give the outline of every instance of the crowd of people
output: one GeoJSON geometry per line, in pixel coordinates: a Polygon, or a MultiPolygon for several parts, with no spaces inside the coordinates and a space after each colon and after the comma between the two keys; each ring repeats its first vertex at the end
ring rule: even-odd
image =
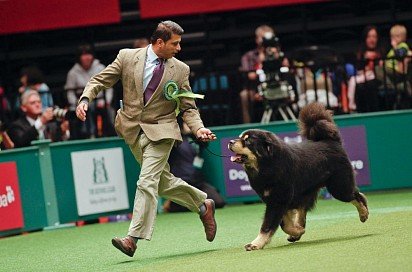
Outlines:
{"type": "MultiPolygon", "coordinates": [[[[410,64],[412,53],[407,43],[407,29],[402,25],[396,24],[390,30],[390,44],[386,50],[380,37],[378,28],[373,25],[369,25],[364,28],[360,44],[356,54],[356,60],[348,63],[327,63],[327,54],[325,48],[312,47],[307,50],[319,50],[322,55],[318,65],[313,59],[304,63],[296,59],[290,51],[288,57],[284,54],[269,54],[267,49],[274,49],[281,53],[282,49],[279,42],[273,45],[265,44],[264,40],[268,37],[276,35],[272,27],[265,25],[257,27],[255,33],[256,48],[247,52],[242,56],[240,69],[243,85],[240,95],[242,118],[243,123],[259,122],[266,103],[275,98],[267,97],[261,89],[267,88],[268,79],[258,75],[266,73],[264,65],[269,56],[272,62],[279,64],[279,88],[280,90],[283,77],[292,91],[286,99],[281,96],[279,100],[287,101],[297,113],[305,105],[315,100],[325,104],[330,108],[346,113],[360,112],[358,113],[386,110],[410,108],[412,104],[411,95],[412,95],[411,84],[412,78],[410,64]],[[281,68],[287,68],[285,73],[281,72],[281,68]]],[[[272,91],[276,94],[276,87],[272,87],[272,91]]],[[[314,53],[308,51],[308,55],[314,53]]]]}
{"type": "MultiPolygon", "coordinates": [[[[411,68],[409,64],[412,54],[407,43],[407,29],[402,25],[394,25],[390,30],[390,45],[385,47],[377,26],[368,25],[364,29],[359,47],[356,52],[356,60],[333,68],[320,65],[311,66],[300,63],[290,53],[285,55],[277,39],[274,45],[267,41],[277,36],[272,26],[262,25],[255,29],[255,48],[245,53],[240,60],[240,76],[242,84],[239,94],[241,117],[242,123],[260,122],[265,108],[275,100],[289,103],[293,112],[298,113],[300,108],[314,100],[320,101],[331,108],[345,113],[358,112],[371,112],[383,110],[410,108],[412,91],[411,86],[411,68]],[[262,91],[262,83],[269,80],[266,69],[282,69],[286,66],[287,70],[275,75],[275,81],[286,82],[289,94],[278,100],[272,98],[268,99],[262,91]]],[[[116,107],[113,88],[106,88],[89,107],[90,118],[85,122],[78,120],[73,113],[81,93],[90,78],[104,69],[105,65],[97,59],[92,46],[88,44],[79,45],[76,55],[76,62],[68,73],[64,87],[67,103],[63,110],[57,110],[51,91],[41,70],[35,66],[22,67],[20,77],[20,86],[16,91],[18,98],[14,101],[8,101],[0,81],[0,140],[2,149],[14,147],[29,146],[32,140],[44,138],[54,140],[83,139],[116,135],[113,126],[116,107]],[[23,95],[29,92],[33,95],[33,90],[38,94],[41,104],[41,112],[34,116],[23,102],[23,95]],[[27,119],[25,123],[34,126],[36,132],[22,143],[16,131],[23,118],[27,119]],[[44,124],[40,127],[38,120],[43,117],[44,124]],[[39,128],[43,131],[53,131],[53,133],[40,133],[39,128]],[[35,127],[31,119],[37,122],[35,127]],[[56,133],[62,136],[55,137],[56,133]]],[[[134,41],[133,48],[140,48],[148,46],[149,42],[145,37],[134,41]]],[[[277,88],[284,87],[280,84],[277,88]]]]}
{"type": "MultiPolygon", "coordinates": [[[[96,58],[93,46],[89,44],[82,44],[77,48],[75,65],[68,71],[64,87],[66,104],[64,108],[59,108],[54,102],[53,96],[46,82],[45,77],[40,68],[34,65],[22,67],[20,74],[20,86],[17,90],[17,98],[12,104],[7,98],[4,88],[0,85],[0,149],[6,149],[30,146],[32,141],[42,139],[49,139],[53,141],[59,141],[73,139],[85,139],[115,135],[113,124],[115,113],[113,100],[114,92],[113,88],[108,88],[98,95],[96,100],[90,104],[89,111],[90,118],[85,123],[78,120],[74,113],[79,99],[88,81],[106,67],[96,58]],[[40,108],[36,105],[40,102],[40,108]]],[[[134,48],[146,47],[150,42],[145,38],[139,38],[133,44],[134,48]]]]}

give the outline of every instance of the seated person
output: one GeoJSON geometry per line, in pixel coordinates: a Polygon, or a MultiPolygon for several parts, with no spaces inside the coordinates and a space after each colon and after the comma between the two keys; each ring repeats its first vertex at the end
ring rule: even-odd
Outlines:
{"type": "MultiPolygon", "coordinates": [[[[276,41],[276,45],[265,45],[264,40],[275,38],[274,30],[269,26],[263,25],[256,28],[255,35],[256,48],[245,53],[242,57],[240,70],[243,80],[243,88],[240,93],[240,98],[243,123],[248,123],[256,121],[255,114],[255,102],[263,101],[263,97],[257,92],[257,88],[261,81],[260,78],[262,74],[258,75],[257,71],[262,71],[267,55],[274,61],[279,61],[282,66],[289,67],[288,59],[284,57],[279,44],[276,41]]],[[[268,60],[270,67],[270,61],[268,60]]]]}
{"type": "Polygon", "coordinates": [[[316,91],[315,88],[314,79],[314,75],[310,68],[298,68],[297,74],[299,78],[297,87],[299,96],[298,104],[299,108],[301,108],[310,103],[316,101],[316,95],[317,97],[317,101],[321,103],[326,106],[327,104],[327,98],[329,101],[329,105],[332,109],[338,107],[338,98],[334,94],[332,90],[333,89],[332,80],[328,74],[326,82],[325,77],[323,71],[320,69],[315,72],[316,86],[316,91]],[[326,95],[326,89],[328,89],[328,98],[326,95]]]}
{"type": "Polygon", "coordinates": [[[380,45],[378,30],[376,26],[371,25],[364,27],[363,34],[363,39],[356,55],[357,57],[357,70],[354,74],[350,76],[348,83],[348,89],[349,109],[352,113],[353,111],[362,112],[369,112],[378,111],[380,107],[378,92],[381,85],[382,81],[378,79],[378,75],[382,70],[383,63],[382,59],[383,55],[383,51],[380,45]]]}
{"type": "Polygon", "coordinates": [[[261,101],[261,96],[257,93],[258,77],[255,71],[262,68],[262,62],[263,62],[265,53],[262,45],[263,39],[264,34],[268,32],[274,34],[274,30],[270,27],[266,25],[263,25],[256,28],[255,32],[255,36],[256,48],[247,52],[242,56],[241,60],[241,64],[240,71],[244,79],[243,88],[240,93],[242,116],[243,123],[248,123],[252,122],[251,111],[254,101],[261,101]]]}
{"type": "MultiPolygon", "coordinates": [[[[189,128],[181,119],[178,119],[181,130],[183,141],[180,145],[173,148],[169,158],[170,172],[177,177],[181,178],[193,186],[205,192],[208,198],[214,200],[216,208],[223,208],[226,204],[224,200],[214,187],[207,182],[202,172],[203,160],[201,157],[201,152],[204,147],[204,143],[199,143],[193,138],[189,128]]],[[[189,211],[184,207],[179,205],[167,199],[163,206],[164,212],[176,212],[189,211]]]]}
{"type": "MultiPolygon", "coordinates": [[[[34,66],[29,66],[22,69],[20,79],[21,85],[18,90],[20,96],[25,92],[32,90],[34,90],[38,92],[41,98],[42,104],[42,109],[44,110],[49,107],[53,107],[54,105],[52,94],[48,86],[45,82],[43,73],[38,67],[34,66]]],[[[18,109],[19,105],[19,100],[16,100],[16,106],[18,109]]]]}
{"type": "MultiPolygon", "coordinates": [[[[94,102],[89,104],[88,112],[89,118],[84,122],[74,119],[71,124],[72,132],[72,137],[77,139],[90,138],[105,136],[113,136],[114,134],[113,124],[114,118],[114,110],[112,106],[113,94],[113,88],[108,88],[98,94],[94,102]],[[102,121],[102,125],[100,125],[100,120],[102,121]]],[[[90,44],[83,44],[78,47],[77,52],[77,61],[70,70],[67,75],[66,83],[64,88],[67,92],[67,99],[70,110],[74,111],[76,109],[78,100],[90,78],[102,71],[106,66],[101,63],[95,56],[94,49],[90,44]]]]}
{"type": "MultiPolygon", "coordinates": [[[[10,149],[14,148],[14,144],[11,140],[6,131],[3,131],[0,126],[0,150],[6,149],[10,149]]],[[[1,123],[0,125],[1,127],[1,123]]]]}
{"type": "Polygon", "coordinates": [[[8,135],[5,130],[6,130],[7,124],[10,122],[12,114],[11,115],[10,103],[9,103],[7,98],[6,97],[4,88],[0,85],[0,150],[5,149],[9,149],[14,147],[14,143],[12,143],[8,135]]]}
{"type": "Polygon", "coordinates": [[[21,97],[21,109],[24,115],[15,121],[11,123],[7,130],[9,136],[15,147],[26,147],[31,145],[31,141],[41,139],[50,139],[53,141],[57,141],[67,139],[69,135],[68,124],[65,120],[60,124],[53,122],[54,119],[53,108],[48,108],[42,111],[42,104],[39,92],[31,90],[23,93],[21,97]]]}

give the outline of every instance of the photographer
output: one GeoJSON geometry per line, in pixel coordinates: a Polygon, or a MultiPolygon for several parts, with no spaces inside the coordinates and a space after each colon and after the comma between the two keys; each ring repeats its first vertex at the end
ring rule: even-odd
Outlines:
{"type": "Polygon", "coordinates": [[[37,91],[25,91],[21,97],[21,109],[24,115],[9,125],[7,132],[15,147],[25,147],[30,146],[31,141],[41,139],[50,139],[53,141],[59,141],[69,139],[68,120],[63,120],[60,122],[55,122],[54,109],[50,107],[42,111],[42,104],[40,96],[37,91]]]}
{"type": "Polygon", "coordinates": [[[280,66],[290,67],[287,58],[283,57],[277,38],[275,35],[273,28],[266,25],[263,25],[256,28],[255,35],[256,49],[249,51],[242,56],[240,71],[243,77],[243,89],[240,93],[243,123],[249,123],[255,121],[255,110],[256,102],[263,102],[263,96],[256,91],[261,82],[257,73],[257,71],[265,72],[264,70],[282,67],[280,66]],[[276,67],[272,67],[274,63],[276,67]]]}

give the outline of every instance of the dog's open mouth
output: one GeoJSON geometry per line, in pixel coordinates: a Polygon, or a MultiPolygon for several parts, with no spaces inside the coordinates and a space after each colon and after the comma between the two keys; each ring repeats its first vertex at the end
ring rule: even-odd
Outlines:
{"type": "Polygon", "coordinates": [[[246,162],[248,157],[246,156],[248,155],[235,154],[235,155],[230,157],[230,159],[232,162],[239,163],[244,163],[246,162]]]}

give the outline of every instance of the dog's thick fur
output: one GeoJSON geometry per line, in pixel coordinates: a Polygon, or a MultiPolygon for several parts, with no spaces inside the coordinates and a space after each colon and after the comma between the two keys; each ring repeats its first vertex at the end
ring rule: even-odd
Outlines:
{"type": "Polygon", "coordinates": [[[268,243],[280,224],[283,231],[289,234],[288,241],[293,242],[298,241],[305,232],[306,213],[314,207],[320,188],[326,187],[333,197],[344,202],[350,202],[357,208],[361,222],[365,222],[369,215],[366,198],[356,186],[353,169],[346,153],[342,146],[341,136],[333,120],[331,112],[326,110],[322,104],[312,103],[301,110],[299,117],[300,134],[306,139],[302,143],[286,144],[273,133],[261,130],[248,130],[242,133],[239,139],[231,140],[228,148],[236,154],[230,159],[234,162],[242,164],[248,175],[251,186],[256,192],[266,205],[266,209],[262,226],[259,234],[255,240],[245,246],[246,250],[262,249],[268,243]]]}

